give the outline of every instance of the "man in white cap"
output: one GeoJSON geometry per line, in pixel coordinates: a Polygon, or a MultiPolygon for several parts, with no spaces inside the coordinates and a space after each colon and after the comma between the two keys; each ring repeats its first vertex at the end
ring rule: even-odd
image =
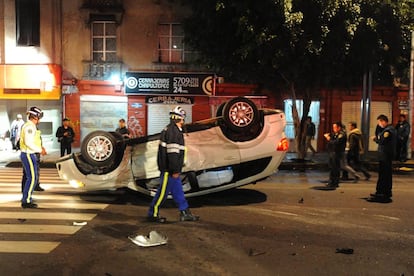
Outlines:
{"type": "Polygon", "coordinates": [[[19,148],[18,142],[20,138],[21,129],[24,123],[23,119],[21,114],[17,114],[16,119],[12,121],[11,127],[10,138],[12,145],[13,150],[18,150],[19,148]]]}

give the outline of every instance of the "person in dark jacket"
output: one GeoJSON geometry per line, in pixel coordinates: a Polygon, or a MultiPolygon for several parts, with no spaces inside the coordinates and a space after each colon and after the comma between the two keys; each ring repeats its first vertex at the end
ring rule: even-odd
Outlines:
{"type": "Polygon", "coordinates": [[[315,138],[316,130],[315,124],[312,121],[312,117],[310,116],[308,116],[306,120],[306,147],[305,151],[306,153],[308,149],[310,149],[312,153],[312,155],[315,155],[316,151],[313,147],[311,143],[314,138],[315,138]]]}
{"type": "Polygon", "coordinates": [[[148,213],[147,220],[151,222],[157,222],[162,223],[166,222],[166,218],[159,215],[159,209],[163,203],[167,198],[168,194],[171,193],[174,201],[178,206],[180,213],[180,221],[195,221],[199,219],[199,217],[192,214],[187,201],[184,195],[180,174],[184,163],[185,151],[184,137],[182,131],[186,114],[184,110],[179,105],[170,112],[170,124],[164,128],[160,135],[160,141],[158,151],[157,162],[160,173],[160,184],[150,206],[148,213]]]}
{"type": "Polygon", "coordinates": [[[130,132],[127,127],[126,124],[125,119],[120,119],[119,122],[119,126],[116,130],[116,132],[120,134],[125,138],[127,139],[130,138],[130,132]]]}
{"type": "Polygon", "coordinates": [[[61,157],[65,155],[65,150],[67,154],[71,154],[71,145],[74,140],[75,134],[73,130],[69,125],[70,121],[68,118],[64,118],[63,121],[62,126],[59,127],[56,132],[56,138],[57,136],[59,143],[60,141],[60,147],[61,157]]]}
{"type": "Polygon", "coordinates": [[[370,195],[367,201],[372,202],[377,202],[386,203],[391,202],[392,192],[392,161],[394,157],[395,153],[396,143],[397,137],[396,132],[393,126],[388,123],[388,117],[382,114],[377,117],[378,123],[382,129],[382,130],[378,135],[373,137],[373,139],[378,145],[379,161],[378,174],[378,178],[376,188],[376,192],[370,195]]]}
{"type": "Polygon", "coordinates": [[[328,142],[329,164],[330,170],[329,181],[327,185],[328,187],[335,188],[339,186],[339,182],[341,165],[341,161],[344,156],[347,138],[346,135],[342,129],[342,122],[337,122],[332,124],[332,133],[328,133],[324,134],[324,136],[328,142]]]}
{"type": "Polygon", "coordinates": [[[369,180],[371,176],[364,166],[362,164],[360,155],[364,153],[364,150],[362,133],[357,127],[357,122],[350,122],[348,125],[349,130],[348,139],[348,145],[347,162],[354,170],[362,172],[365,176],[365,180],[369,180]]]}
{"type": "Polygon", "coordinates": [[[403,113],[399,116],[399,120],[396,126],[397,135],[397,139],[396,160],[400,161],[401,162],[406,162],[407,160],[407,144],[410,133],[410,124],[406,121],[406,117],[403,113]]]}

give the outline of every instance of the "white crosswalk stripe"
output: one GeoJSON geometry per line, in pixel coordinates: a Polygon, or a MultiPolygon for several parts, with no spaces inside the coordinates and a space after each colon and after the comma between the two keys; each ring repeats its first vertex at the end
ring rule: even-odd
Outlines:
{"type": "Polygon", "coordinates": [[[0,242],[0,254],[5,253],[26,253],[47,254],[59,246],[61,235],[73,235],[96,216],[98,211],[106,208],[111,201],[116,200],[114,195],[104,195],[96,194],[90,195],[80,194],[59,178],[56,169],[50,169],[42,168],[40,178],[41,186],[47,188],[45,192],[35,192],[32,197],[40,207],[36,209],[21,209],[21,186],[22,168],[0,168],[0,232],[3,238],[0,242]],[[27,236],[33,236],[33,240],[28,240],[27,236]]]}

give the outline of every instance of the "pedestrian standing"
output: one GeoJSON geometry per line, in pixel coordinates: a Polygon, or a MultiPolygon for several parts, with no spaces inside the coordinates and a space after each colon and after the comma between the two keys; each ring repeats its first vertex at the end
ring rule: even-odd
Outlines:
{"type": "Polygon", "coordinates": [[[170,112],[170,123],[162,131],[160,135],[160,141],[158,151],[157,161],[160,172],[160,184],[150,206],[147,219],[151,222],[157,222],[162,223],[166,222],[166,218],[159,215],[159,209],[166,199],[169,193],[171,193],[174,201],[178,206],[180,213],[180,221],[195,221],[199,219],[199,217],[192,214],[187,201],[184,195],[180,174],[184,163],[185,151],[184,137],[182,131],[186,114],[184,110],[179,105],[170,112]]]}
{"type": "Polygon", "coordinates": [[[130,138],[130,132],[127,127],[126,125],[125,118],[124,120],[123,118],[119,120],[119,126],[116,130],[116,132],[120,134],[126,139],[130,138]]]}
{"type": "Polygon", "coordinates": [[[373,139],[378,145],[379,161],[378,174],[378,178],[376,188],[376,192],[370,195],[370,196],[367,200],[371,202],[377,202],[386,203],[391,202],[392,192],[392,160],[394,159],[396,144],[397,137],[396,132],[393,126],[388,123],[388,117],[382,114],[377,117],[378,125],[383,129],[378,135],[373,137],[373,139]]]}
{"type": "Polygon", "coordinates": [[[38,181],[38,164],[37,160],[36,153],[40,153],[41,155],[45,155],[46,151],[44,147],[42,147],[41,134],[40,130],[37,129],[40,120],[43,116],[43,113],[41,109],[37,107],[31,107],[27,112],[28,117],[28,121],[23,125],[21,133],[20,144],[21,153],[20,156],[22,163],[23,168],[25,172],[26,178],[23,191],[22,202],[21,204],[22,208],[37,208],[37,204],[33,202],[32,198],[32,194],[38,181]]]}
{"type": "Polygon", "coordinates": [[[21,114],[17,114],[15,121],[14,119],[11,125],[10,140],[12,144],[12,149],[14,150],[18,150],[19,148],[19,142],[21,131],[21,129],[24,123],[25,123],[21,114]]]}
{"type": "Polygon", "coordinates": [[[407,160],[407,144],[410,133],[410,124],[406,121],[406,117],[403,113],[399,116],[399,120],[396,126],[397,136],[396,161],[397,160],[401,162],[406,162],[407,160]]]}
{"type": "Polygon", "coordinates": [[[315,155],[316,151],[313,147],[311,143],[315,136],[316,130],[315,124],[312,121],[312,117],[310,116],[308,116],[306,120],[306,141],[305,154],[309,148],[310,149],[312,153],[312,155],[315,155]]]}
{"type": "Polygon", "coordinates": [[[61,126],[57,129],[56,134],[57,139],[58,137],[58,141],[60,144],[60,149],[61,157],[65,155],[65,152],[70,155],[71,151],[71,144],[72,144],[74,140],[75,134],[74,130],[70,126],[70,121],[68,118],[64,118],[61,126]]]}
{"type": "Polygon", "coordinates": [[[347,125],[350,130],[348,136],[348,145],[347,162],[354,170],[362,172],[365,176],[365,180],[369,180],[371,176],[362,164],[361,160],[361,156],[364,152],[363,140],[362,133],[357,127],[357,122],[351,122],[347,125]]]}

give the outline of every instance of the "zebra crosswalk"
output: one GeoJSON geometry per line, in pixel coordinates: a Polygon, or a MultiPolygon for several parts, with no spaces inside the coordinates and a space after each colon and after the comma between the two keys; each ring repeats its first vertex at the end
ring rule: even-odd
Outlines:
{"type": "Polygon", "coordinates": [[[21,186],[22,168],[0,168],[0,254],[5,253],[22,253],[45,254],[49,253],[59,246],[66,236],[73,235],[89,222],[94,219],[99,211],[105,209],[111,201],[115,200],[115,195],[105,195],[98,194],[88,195],[80,194],[59,178],[56,169],[51,169],[41,168],[40,182],[45,191],[41,192],[35,192],[33,198],[40,207],[36,209],[21,209],[21,186]]]}

